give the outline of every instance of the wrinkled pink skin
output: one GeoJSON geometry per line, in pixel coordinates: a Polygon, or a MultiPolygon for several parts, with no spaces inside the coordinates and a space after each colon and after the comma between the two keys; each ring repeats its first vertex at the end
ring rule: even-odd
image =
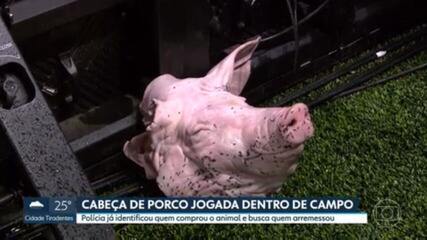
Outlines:
{"type": "Polygon", "coordinates": [[[264,195],[277,192],[288,175],[295,171],[297,159],[303,149],[303,143],[313,135],[313,128],[307,108],[304,104],[296,104],[291,107],[275,108],[256,108],[246,104],[245,99],[239,96],[250,75],[250,58],[259,41],[259,38],[241,45],[215,67],[204,78],[190,78],[179,80],[170,75],[163,75],[157,78],[147,87],[140,107],[147,130],[126,143],[124,149],[125,155],[144,168],[148,178],[156,179],[161,190],[168,196],[213,196],[224,195],[233,196],[264,195]]]}

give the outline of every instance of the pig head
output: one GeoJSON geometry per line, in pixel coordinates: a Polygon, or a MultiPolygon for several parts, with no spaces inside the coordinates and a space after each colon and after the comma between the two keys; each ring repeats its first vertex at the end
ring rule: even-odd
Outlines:
{"type": "Polygon", "coordinates": [[[156,180],[161,190],[168,196],[216,196],[220,195],[235,196],[265,195],[278,191],[286,177],[294,171],[297,165],[296,160],[303,150],[303,143],[313,135],[313,128],[307,107],[303,104],[296,104],[290,107],[276,108],[258,108],[248,105],[243,97],[239,96],[250,75],[250,58],[259,41],[259,37],[240,46],[211,70],[205,77],[197,78],[178,79],[170,75],[162,75],[150,83],[146,90],[140,106],[146,131],[126,143],[124,147],[125,155],[143,168],[148,178],[156,180]]]}

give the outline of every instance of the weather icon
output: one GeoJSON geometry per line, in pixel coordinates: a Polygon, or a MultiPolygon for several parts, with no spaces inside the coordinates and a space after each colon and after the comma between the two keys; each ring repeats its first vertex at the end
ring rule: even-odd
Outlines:
{"type": "Polygon", "coordinates": [[[30,203],[29,206],[31,208],[36,209],[40,209],[44,207],[44,205],[39,201],[34,201],[30,203]]]}

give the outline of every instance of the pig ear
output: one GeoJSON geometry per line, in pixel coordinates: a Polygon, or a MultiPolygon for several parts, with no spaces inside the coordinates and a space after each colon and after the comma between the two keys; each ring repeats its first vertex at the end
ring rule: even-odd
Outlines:
{"type": "Polygon", "coordinates": [[[165,74],[158,77],[151,82],[146,88],[141,102],[139,106],[142,115],[143,122],[147,127],[153,120],[156,109],[156,106],[161,102],[166,101],[169,93],[169,88],[175,83],[179,81],[178,79],[173,76],[169,74],[165,74]]]}
{"type": "Polygon", "coordinates": [[[123,151],[126,157],[130,159],[140,166],[144,168],[146,175],[147,179],[153,179],[157,177],[157,170],[158,170],[149,156],[151,140],[149,134],[146,132],[136,136],[129,141],[126,142],[123,148],[123,151]]]}
{"type": "Polygon", "coordinates": [[[251,69],[251,57],[260,40],[260,36],[255,39],[247,42],[241,45],[237,48],[230,54],[213,68],[209,72],[203,80],[206,87],[207,86],[211,89],[219,89],[227,91],[236,95],[240,95],[249,77],[251,69]]]}

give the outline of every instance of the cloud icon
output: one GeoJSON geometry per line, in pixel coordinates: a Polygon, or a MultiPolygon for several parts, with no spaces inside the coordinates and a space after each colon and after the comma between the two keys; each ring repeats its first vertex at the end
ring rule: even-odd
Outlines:
{"type": "Polygon", "coordinates": [[[36,209],[41,208],[42,208],[45,206],[39,201],[34,201],[30,203],[29,206],[31,208],[38,208],[36,209]]]}

